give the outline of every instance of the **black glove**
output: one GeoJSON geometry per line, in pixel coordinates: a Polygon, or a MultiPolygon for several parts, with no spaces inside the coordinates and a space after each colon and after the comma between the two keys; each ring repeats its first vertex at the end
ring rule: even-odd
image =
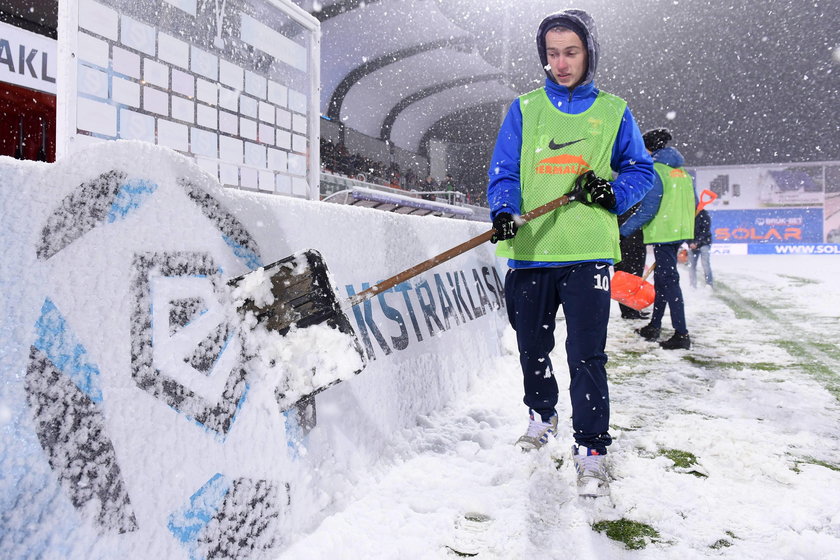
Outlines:
{"type": "Polygon", "coordinates": [[[493,221],[493,227],[495,231],[490,240],[492,244],[499,241],[513,238],[518,228],[512,215],[506,212],[502,212],[497,214],[493,221]]]}
{"type": "Polygon", "coordinates": [[[612,185],[610,182],[597,176],[594,172],[590,170],[578,177],[576,182],[588,195],[591,202],[597,203],[604,208],[611,211],[616,206],[616,200],[612,185]]]}

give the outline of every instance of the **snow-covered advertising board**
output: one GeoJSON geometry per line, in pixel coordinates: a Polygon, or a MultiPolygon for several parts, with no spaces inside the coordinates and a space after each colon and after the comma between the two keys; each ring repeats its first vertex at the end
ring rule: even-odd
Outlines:
{"type": "Polygon", "coordinates": [[[58,157],[102,140],[133,139],[169,147],[193,158],[197,164],[227,186],[318,199],[318,175],[320,23],[288,0],[63,0],[59,4],[59,64],[57,122],[58,157]]]}
{"type": "Polygon", "coordinates": [[[501,279],[491,245],[478,247],[353,307],[341,307],[359,341],[349,351],[327,326],[296,328],[272,336],[237,313],[237,289],[280,259],[312,249],[321,253],[339,301],[485,231],[486,223],[399,215],[374,210],[224,188],[185,156],[144,142],[117,141],[96,144],[52,165],[0,158],[3,260],[0,274],[3,350],[0,354],[0,546],[4,558],[135,559],[271,558],[343,505],[357,469],[372,468],[395,432],[443,406],[480,377],[500,354],[499,334],[506,324],[501,279]]]}
{"type": "Polygon", "coordinates": [[[708,207],[712,220],[713,251],[726,253],[755,254],[840,254],[840,163],[804,164],[698,168],[694,172],[698,192],[709,189],[719,197],[708,207]]]}

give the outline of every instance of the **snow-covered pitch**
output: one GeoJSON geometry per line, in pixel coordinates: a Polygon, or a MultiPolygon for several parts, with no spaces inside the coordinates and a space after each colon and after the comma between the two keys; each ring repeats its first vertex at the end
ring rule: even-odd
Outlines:
{"type": "MultiPolygon", "coordinates": [[[[3,306],[0,399],[0,537],[4,558],[276,558],[280,559],[453,558],[457,549],[487,558],[646,558],[833,559],[840,548],[840,382],[838,258],[833,255],[712,255],[716,287],[691,289],[681,268],[692,350],[667,352],[632,332],[645,323],[624,321],[614,308],[607,346],[612,410],[611,499],[584,501],[575,495],[568,402],[561,393],[559,438],[539,453],[522,454],[513,444],[527,424],[514,334],[506,324],[497,279],[503,268],[487,245],[349,311],[368,365],[300,406],[290,406],[277,393],[278,385],[288,389],[308,366],[339,363],[328,339],[294,333],[286,348],[265,348],[270,360],[255,369],[242,364],[241,342],[267,346],[273,337],[242,339],[225,298],[224,281],[309,247],[323,252],[342,298],[480,232],[486,225],[453,220],[421,218],[223,189],[181,157],[143,144],[116,142],[55,165],[0,159],[3,254],[0,287],[3,306]],[[636,531],[615,541],[612,530],[621,524],[636,531]]],[[[554,359],[561,386],[565,386],[564,323],[559,319],[554,359]]]]}

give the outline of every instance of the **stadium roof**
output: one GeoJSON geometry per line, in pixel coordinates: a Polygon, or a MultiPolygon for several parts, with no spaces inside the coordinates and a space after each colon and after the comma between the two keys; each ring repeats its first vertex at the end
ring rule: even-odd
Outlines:
{"type": "Polygon", "coordinates": [[[410,151],[422,151],[428,138],[492,147],[504,111],[514,97],[542,85],[544,78],[536,53],[534,34],[544,15],[572,6],[590,11],[597,23],[602,50],[596,85],[627,100],[641,130],[667,125],[690,165],[711,165],[840,160],[840,51],[837,0],[815,0],[805,3],[792,0],[580,0],[570,3],[539,0],[293,0],[322,22],[321,65],[323,114],[367,135],[389,140],[410,151]]]}
{"type": "MultiPolygon", "coordinates": [[[[384,139],[411,151],[422,151],[428,138],[491,147],[504,110],[515,96],[540,86],[544,77],[536,56],[533,34],[544,15],[572,5],[590,11],[597,23],[603,51],[595,84],[627,100],[642,130],[666,125],[691,166],[840,160],[840,51],[837,0],[689,0],[578,0],[570,4],[546,0],[275,0],[279,3],[295,3],[322,23],[321,78],[321,114],[371,136],[384,139]]],[[[1,20],[55,38],[58,0],[4,0],[0,13],[1,20]]]]}
{"type": "MultiPolygon", "coordinates": [[[[344,2],[336,0],[321,2],[320,10],[311,12],[322,21],[321,58],[321,112],[328,118],[369,136],[387,141],[413,152],[418,152],[425,133],[439,121],[450,115],[491,103],[509,103],[518,93],[504,82],[505,75],[485,60],[477,51],[473,34],[451,21],[435,1],[377,2],[344,2]]],[[[303,7],[312,9],[312,2],[297,2],[303,7]]]]}

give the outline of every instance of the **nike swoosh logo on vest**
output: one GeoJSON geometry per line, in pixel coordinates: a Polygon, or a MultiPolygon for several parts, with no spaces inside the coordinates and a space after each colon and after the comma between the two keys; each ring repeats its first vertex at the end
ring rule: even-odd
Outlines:
{"type": "Polygon", "coordinates": [[[574,141],[556,144],[552,138],[549,143],[549,149],[554,150],[558,150],[568,146],[579,142],[585,140],[582,138],[574,141]]]}

